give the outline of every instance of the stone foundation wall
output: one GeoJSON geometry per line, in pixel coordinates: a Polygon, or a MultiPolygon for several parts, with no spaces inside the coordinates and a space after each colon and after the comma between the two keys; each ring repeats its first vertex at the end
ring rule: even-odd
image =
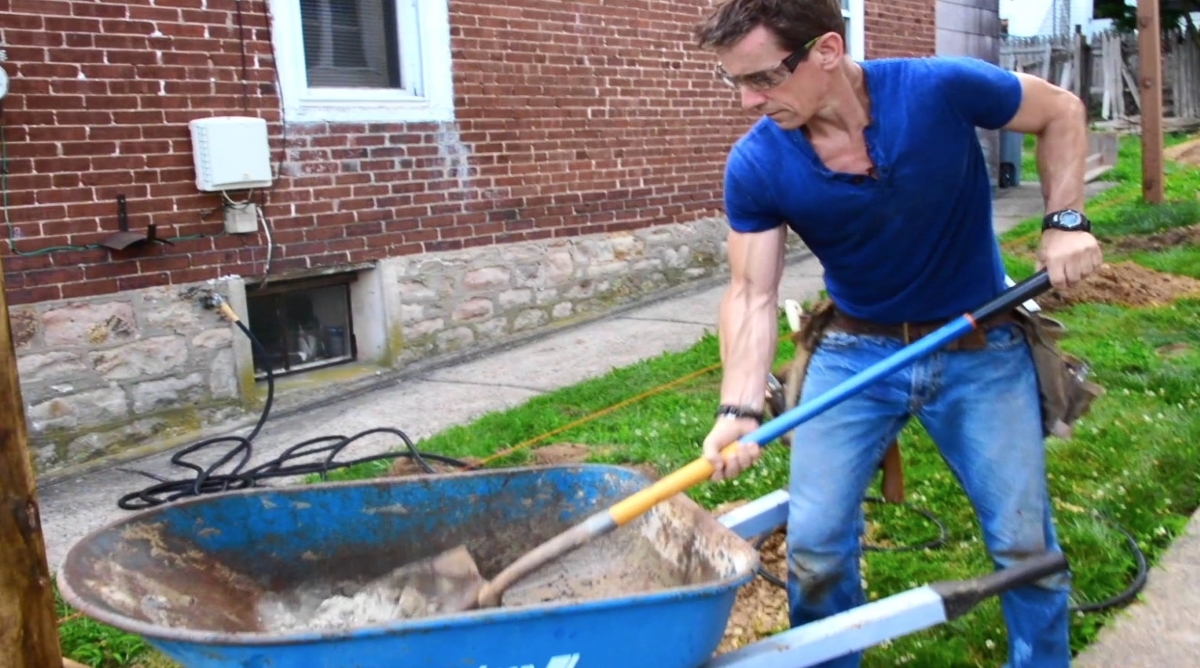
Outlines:
{"type": "MultiPolygon", "coordinates": [[[[219,292],[249,326],[244,280],[233,276],[225,280],[124,292],[116,295],[12,307],[12,324],[35,464],[44,473],[221,424],[259,409],[249,342],[238,329],[201,304],[204,294],[219,292]]],[[[726,223],[718,217],[693,222],[567,239],[538,241],[384,259],[361,271],[350,296],[360,362],[386,370],[402,370],[413,362],[474,352],[543,330],[595,317],[611,309],[668,289],[727,274],[726,223]]],[[[274,286],[290,277],[276,276],[274,286]]]]}
{"type": "Polygon", "coordinates": [[[498,343],[552,325],[595,316],[613,307],[673,287],[727,272],[724,238],[727,227],[722,219],[705,219],[698,222],[577,238],[523,243],[394,259],[403,341],[399,356],[402,362],[498,343]]]}
{"type": "Polygon", "coordinates": [[[67,300],[12,307],[10,317],[35,468],[41,471],[84,461],[169,435],[189,432],[205,422],[222,419],[230,410],[238,411],[242,394],[235,362],[230,325],[198,304],[200,286],[153,288],[82,300],[67,300]]]}

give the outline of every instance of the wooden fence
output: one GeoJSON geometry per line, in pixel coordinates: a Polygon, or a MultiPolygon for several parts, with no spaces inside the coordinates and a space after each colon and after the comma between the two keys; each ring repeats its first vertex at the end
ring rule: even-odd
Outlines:
{"type": "MultiPolygon", "coordinates": [[[[1136,36],[1105,31],[1088,39],[1080,34],[1060,36],[1005,37],[1000,46],[1000,63],[1003,67],[1036,75],[1073,91],[1087,102],[1092,118],[1107,121],[1123,121],[1140,116],[1140,90],[1137,82],[1138,64],[1138,45],[1136,36]]],[[[1175,30],[1164,34],[1162,41],[1163,114],[1168,126],[1191,125],[1200,121],[1200,34],[1194,31],[1175,30]]]]}

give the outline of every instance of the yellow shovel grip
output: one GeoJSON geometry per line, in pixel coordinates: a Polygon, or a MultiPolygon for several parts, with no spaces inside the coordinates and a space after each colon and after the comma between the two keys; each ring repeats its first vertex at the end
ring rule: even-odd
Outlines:
{"type": "MultiPolygon", "coordinates": [[[[660,502],[669,498],[709,479],[715,470],[707,459],[700,458],[657,481],[650,486],[633,494],[612,506],[608,512],[616,525],[621,526],[638,517],[660,502]]],[[[730,457],[738,448],[738,443],[732,443],[721,451],[722,457],[730,457]]]]}
{"type": "Polygon", "coordinates": [[[222,302],[219,307],[222,313],[227,317],[230,322],[237,322],[239,318],[235,311],[234,311],[226,302],[222,302]]]}

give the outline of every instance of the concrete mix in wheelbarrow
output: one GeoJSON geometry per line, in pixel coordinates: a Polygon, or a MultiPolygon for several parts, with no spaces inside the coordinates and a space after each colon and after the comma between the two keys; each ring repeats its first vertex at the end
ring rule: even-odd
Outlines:
{"type": "MultiPolygon", "coordinates": [[[[430,559],[407,564],[365,583],[310,581],[284,592],[264,592],[256,607],[261,631],[272,632],[340,630],[457,612],[470,608],[484,581],[468,551],[461,546],[430,559]]],[[[667,562],[661,552],[638,531],[612,533],[538,570],[507,591],[501,604],[508,608],[552,602],[583,601],[659,590],[686,584],[686,578],[667,562]]]]}

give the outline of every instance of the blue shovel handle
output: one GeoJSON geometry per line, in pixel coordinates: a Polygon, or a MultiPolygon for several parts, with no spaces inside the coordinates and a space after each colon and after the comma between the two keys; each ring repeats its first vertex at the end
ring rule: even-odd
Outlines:
{"type": "Polygon", "coordinates": [[[1047,290],[1051,285],[1047,272],[1041,270],[970,313],[960,316],[927,335],[852,376],[827,392],[784,413],[769,421],[739,440],[744,443],[755,443],[761,446],[778,438],[810,419],[858,393],[871,384],[907,366],[978,327],[978,324],[999,313],[1007,311],[1047,290]]]}

